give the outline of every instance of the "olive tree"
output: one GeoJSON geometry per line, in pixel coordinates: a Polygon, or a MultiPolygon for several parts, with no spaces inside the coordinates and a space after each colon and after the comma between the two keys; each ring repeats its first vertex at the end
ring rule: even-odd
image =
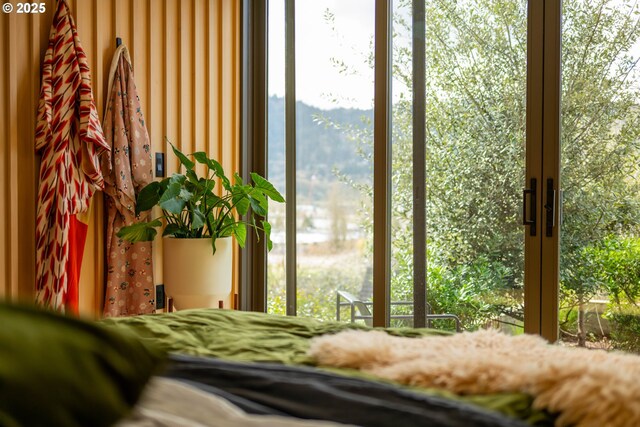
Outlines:
{"type": "MultiPolygon", "coordinates": [[[[468,327],[479,327],[487,320],[503,313],[522,320],[523,259],[522,192],[524,181],[526,114],[527,0],[433,0],[426,3],[427,160],[426,164],[429,303],[437,310],[463,314],[468,327]]],[[[564,304],[581,309],[591,296],[606,289],[589,266],[588,249],[612,234],[638,239],[640,229],[640,104],[637,56],[633,50],[640,40],[639,5],[625,0],[563,1],[561,144],[563,204],[561,286],[564,304]]],[[[392,237],[394,264],[393,299],[412,298],[411,224],[412,220],[411,103],[410,96],[397,98],[393,107],[393,142],[392,203],[394,214],[392,237]]],[[[393,73],[397,85],[411,87],[411,52],[407,43],[394,45],[393,73]]],[[[409,21],[399,12],[394,23],[396,34],[410,34],[409,21]]],[[[370,147],[361,151],[370,157],[372,137],[362,130],[359,143],[370,147]]],[[[365,202],[361,213],[364,225],[371,226],[370,202],[365,202]]],[[[370,186],[357,184],[362,194],[372,195],[370,186]]],[[[398,10],[408,10],[411,2],[402,0],[398,10]]],[[[584,344],[584,326],[577,327],[584,344]]]]}

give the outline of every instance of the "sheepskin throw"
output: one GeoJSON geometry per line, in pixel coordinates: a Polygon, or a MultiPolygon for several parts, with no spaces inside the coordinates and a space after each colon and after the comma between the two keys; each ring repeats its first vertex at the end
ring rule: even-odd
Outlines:
{"type": "Polygon", "coordinates": [[[310,354],[320,365],[353,368],[408,385],[443,388],[459,394],[481,394],[518,391],[527,393],[534,397],[534,406],[559,415],[556,422],[557,426],[601,427],[640,426],[640,356],[549,345],[540,337],[531,335],[509,336],[490,330],[446,336],[432,336],[421,338],[394,337],[379,331],[348,331],[316,338],[311,343],[310,354]]]}

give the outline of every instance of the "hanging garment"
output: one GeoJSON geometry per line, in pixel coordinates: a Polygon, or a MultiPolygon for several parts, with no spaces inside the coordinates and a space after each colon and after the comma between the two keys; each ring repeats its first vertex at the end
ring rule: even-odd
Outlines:
{"type": "Polygon", "coordinates": [[[87,211],[94,191],[103,187],[99,156],[109,150],[100,125],[93,98],[88,62],[80,43],[73,18],[65,0],[59,0],[50,32],[49,41],[42,66],[42,82],[35,136],[35,148],[42,158],[39,176],[38,205],[36,223],[36,300],[40,305],[60,311],[78,312],[78,281],[87,228],[86,223],[77,215],[87,211]]]}
{"type": "Polygon", "coordinates": [[[105,191],[108,214],[107,231],[107,279],[104,316],[121,316],[151,313],[155,308],[155,297],[152,262],[152,242],[131,243],[115,236],[122,226],[129,225],[142,219],[135,216],[136,196],[137,192],[153,180],[150,142],[134,80],[133,71],[128,51],[125,45],[120,45],[114,54],[109,75],[108,97],[103,124],[106,138],[112,150],[111,155],[102,158],[102,168],[105,179],[105,191]]]}

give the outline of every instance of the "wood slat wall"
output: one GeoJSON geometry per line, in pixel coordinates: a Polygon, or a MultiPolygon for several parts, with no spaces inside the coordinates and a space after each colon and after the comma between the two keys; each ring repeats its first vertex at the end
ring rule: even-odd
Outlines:
{"type": "MultiPolygon", "coordinates": [[[[170,152],[165,136],[185,152],[205,151],[220,161],[228,174],[239,170],[239,138],[240,0],[68,0],[75,17],[80,39],[90,62],[94,96],[102,118],[109,67],[115,47],[115,38],[120,36],[131,52],[136,81],[154,152],[170,152]]],[[[35,223],[38,163],[34,150],[35,117],[40,87],[40,65],[46,47],[56,0],[47,0],[45,14],[20,15],[15,12],[0,16],[0,298],[33,300],[35,278],[35,223]]],[[[92,216],[82,269],[80,295],[81,312],[87,315],[100,314],[104,296],[104,212],[101,194],[94,199],[92,216]]],[[[154,246],[154,280],[162,284],[162,248],[159,240],[154,246]]],[[[173,155],[167,154],[167,175],[177,170],[178,165],[173,155]]],[[[238,264],[236,251],[234,255],[235,273],[238,264]]]]}

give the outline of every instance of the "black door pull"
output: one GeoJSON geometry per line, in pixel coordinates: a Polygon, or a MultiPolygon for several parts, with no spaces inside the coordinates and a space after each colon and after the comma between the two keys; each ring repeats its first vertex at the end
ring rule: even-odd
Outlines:
{"type": "Polygon", "coordinates": [[[523,225],[527,225],[530,226],[529,230],[530,236],[536,236],[536,194],[537,182],[536,178],[530,178],[530,188],[523,190],[523,225]],[[529,219],[527,219],[527,197],[528,193],[530,196],[530,202],[529,219]]]}
{"type": "Polygon", "coordinates": [[[555,216],[556,196],[556,192],[553,183],[553,179],[549,178],[547,181],[546,202],[544,207],[546,214],[546,237],[553,237],[553,229],[555,225],[555,216]]]}

